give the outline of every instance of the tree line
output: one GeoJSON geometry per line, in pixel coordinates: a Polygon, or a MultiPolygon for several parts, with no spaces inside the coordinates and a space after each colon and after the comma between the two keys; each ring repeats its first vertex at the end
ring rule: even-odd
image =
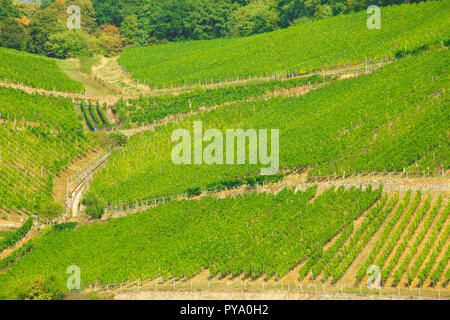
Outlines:
{"type": "Polygon", "coordinates": [[[383,6],[406,2],[414,2],[418,0],[168,0],[162,1],[146,0],[31,0],[24,2],[9,0],[0,0],[0,46],[58,58],[63,58],[95,54],[116,55],[126,47],[156,45],[170,41],[201,40],[228,37],[239,37],[266,32],[332,16],[365,9],[372,4],[383,6]],[[66,25],[69,15],[66,8],[71,5],[77,5],[81,10],[81,29],[69,30],[66,25]]]}

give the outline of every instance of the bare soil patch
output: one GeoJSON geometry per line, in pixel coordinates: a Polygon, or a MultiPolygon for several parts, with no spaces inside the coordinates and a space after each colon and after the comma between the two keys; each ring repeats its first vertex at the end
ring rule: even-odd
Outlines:
{"type": "Polygon", "coordinates": [[[61,172],[56,176],[54,177],[54,181],[53,194],[55,201],[64,205],[65,205],[65,197],[67,189],[67,179],[74,174],[84,167],[87,163],[95,158],[101,151],[97,149],[91,149],[87,154],[79,156],[75,161],[71,163],[67,169],[61,172]]]}

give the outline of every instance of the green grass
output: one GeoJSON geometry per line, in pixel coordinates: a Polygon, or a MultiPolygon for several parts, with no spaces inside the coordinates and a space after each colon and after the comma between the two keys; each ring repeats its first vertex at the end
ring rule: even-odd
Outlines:
{"type": "Polygon", "coordinates": [[[43,89],[67,92],[77,92],[79,93],[84,91],[84,86],[80,83],[69,78],[66,74],[62,72],[58,64],[57,60],[24,52],[18,51],[12,49],[0,48],[0,79],[9,81],[27,86],[43,89]]]}
{"type": "Polygon", "coordinates": [[[380,198],[382,189],[374,190],[368,187],[365,191],[356,188],[335,190],[331,189],[317,196],[313,202],[309,202],[315,195],[317,186],[303,192],[283,191],[275,195],[253,193],[226,199],[205,198],[199,201],[170,202],[147,211],[123,218],[110,220],[106,223],[81,226],[75,230],[52,231],[33,246],[30,252],[0,276],[0,298],[14,298],[18,287],[27,287],[39,276],[56,279],[60,287],[64,288],[67,279],[66,268],[72,265],[80,267],[83,286],[98,281],[103,284],[124,282],[128,280],[148,279],[161,274],[165,278],[191,276],[206,268],[213,274],[231,274],[235,276],[242,274],[253,277],[278,275],[282,276],[325,244],[380,198]]]}
{"type": "Polygon", "coordinates": [[[127,49],[119,59],[119,63],[137,79],[148,84],[152,87],[168,87],[172,85],[197,84],[201,82],[222,81],[251,76],[257,77],[268,74],[285,73],[302,73],[318,69],[328,68],[370,60],[395,57],[396,52],[417,47],[423,44],[449,40],[450,20],[449,0],[421,2],[417,4],[399,5],[381,8],[381,29],[369,30],[365,24],[369,15],[364,11],[352,14],[333,17],[319,21],[309,22],[290,28],[246,38],[220,39],[209,41],[190,41],[150,47],[127,49]]]}
{"type": "Polygon", "coordinates": [[[203,121],[203,129],[216,128],[223,132],[227,129],[280,129],[280,167],[288,169],[302,169],[311,168],[311,174],[341,174],[345,171],[347,175],[355,172],[388,171],[408,169],[418,170],[448,168],[448,156],[449,110],[447,106],[448,94],[448,67],[450,59],[446,48],[397,61],[371,74],[335,82],[300,97],[280,97],[269,100],[259,99],[249,102],[238,103],[187,118],[183,121],[160,128],[153,132],[146,132],[133,136],[125,147],[113,155],[107,165],[95,177],[91,185],[93,190],[114,205],[129,204],[137,200],[184,193],[189,189],[198,187],[204,191],[209,185],[236,178],[259,173],[262,165],[186,165],[175,165],[171,159],[171,152],[176,143],[171,141],[172,132],[179,128],[189,129],[192,135],[193,120],[203,121]]]}

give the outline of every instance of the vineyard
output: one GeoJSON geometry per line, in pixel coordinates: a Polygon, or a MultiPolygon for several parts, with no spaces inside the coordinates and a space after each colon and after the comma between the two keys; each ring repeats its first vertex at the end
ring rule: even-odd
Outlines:
{"type": "Polygon", "coordinates": [[[22,239],[25,235],[31,228],[33,224],[33,222],[32,218],[29,218],[23,225],[14,232],[7,234],[5,238],[4,239],[0,239],[0,253],[5,249],[10,247],[16,244],[18,240],[22,239]]]}
{"type": "MultiPolygon", "coordinates": [[[[260,279],[267,281],[282,279],[287,275],[296,274],[296,280],[306,284],[313,279],[332,284],[338,283],[343,276],[350,277],[354,286],[366,279],[366,267],[373,264],[381,267],[384,286],[405,288],[415,286],[445,286],[448,281],[448,214],[450,206],[443,196],[424,195],[420,192],[383,194],[381,189],[333,188],[317,195],[317,186],[301,192],[285,189],[276,195],[255,192],[223,199],[206,198],[196,201],[173,201],[125,218],[113,219],[105,223],[66,228],[53,228],[46,237],[34,242],[33,248],[10,269],[5,269],[0,276],[0,298],[12,298],[17,291],[10,289],[19,283],[28,287],[39,275],[54,279],[61,290],[65,290],[65,268],[75,264],[82,269],[82,285],[132,282],[141,279],[190,279],[206,268],[211,277],[231,279],[242,276],[250,281],[260,279]],[[359,266],[362,272],[348,273],[352,264],[359,266]],[[405,274],[396,282],[398,272],[405,274]],[[411,250],[403,250],[406,245],[411,250]],[[369,244],[375,241],[375,246],[369,244]]],[[[11,265],[7,258],[0,265],[11,265]]]]}
{"type": "Polygon", "coordinates": [[[246,38],[222,39],[207,41],[192,41],[125,50],[119,62],[133,77],[150,86],[159,88],[189,84],[195,85],[207,82],[229,81],[241,78],[256,77],[274,74],[296,74],[321,69],[356,63],[366,60],[376,60],[393,57],[421,45],[437,43],[448,40],[449,20],[449,1],[429,1],[415,4],[385,7],[381,11],[383,27],[378,30],[371,30],[365,27],[368,16],[365,12],[334,17],[318,21],[304,23],[298,26],[265,34],[257,35],[246,38]]]}
{"type": "Polygon", "coordinates": [[[299,288],[319,285],[362,292],[372,280],[386,290],[428,289],[438,298],[450,296],[449,140],[450,132],[449,83],[449,0],[381,7],[382,29],[366,28],[367,11],[302,22],[288,28],[243,38],[227,38],[204,41],[188,41],[138,47],[128,46],[119,57],[97,56],[60,61],[0,47],[0,299],[63,298],[69,293],[67,267],[76,265],[81,271],[82,287],[118,285],[130,288],[143,282],[183,287],[211,288],[210,281],[228,290],[228,281],[260,288],[286,285],[299,288]],[[175,164],[174,150],[183,144],[176,137],[180,131],[188,152],[181,164],[175,164]],[[267,176],[262,172],[271,157],[279,156],[279,171],[267,176]],[[261,131],[267,130],[267,156],[262,155],[261,131]],[[85,73],[75,69],[79,62],[93,61],[85,73]],[[238,142],[228,149],[228,132],[236,132],[230,140],[238,142]],[[104,89],[92,96],[90,87],[104,89]],[[279,143],[275,142],[273,130],[279,131],[279,143]],[[214,137],[204,133],[216,128],[214,137]],[[121,96],[101,92],[123,92],[121,96]]]}
{"type": "Polygon", "coordinates": [[[320,279],[334,283],[339,281],[347,269],[364,250],[370,240],[377,233],[377,240],[358,270],[354,279],[356,284],[362,283],[367,276],[367,270],[372,265],[378,266],[381,270],[381,283],[386,286],[421,287],[425,285],[435,286],[441,283],[447,283],[450,279],[444,272],[449,259],[448,250],[449,222],[448,216],[450,208],[448,201],[444,206],[442,195],[434,198],[430,195],[424,197],[419,190],[414,196],[408,190],[401,200],[398,194],[394,195],[384,207],[386,197],[366,215],[366,219],[357,228],[352,225],[342,232],[338,239],[324,252],[318,252],[307,261],[300,270],[301,279],[320,279]]]}
{"type": "Polygon", "coordinates": [[[37,211],[42,203],[52,198],[53,177],[71,162],[78,154],[88,151],[88,143],[81,125],[76,116],[71,101],[37,95],[30,95],[18,90],[0,88],[0,195],[0,207],[7,212],[13,209],[23,210],[27,212],[37,211]]]}
{"type": "Polygon", "coordinates": [[[53,60],[48,58],[17,51],[10,49],[0,48],[0,80],[5,80],[31,87],[66,92],[84,92],[84,88],[82,84],[70,78],[62,72],[57,63],[53,60]]]}
{"type": "Polygon", "coordinates": [[[239,101],[273,92],[282,89],[289,89],[307,85],[311,86],[320,83],[333,80],[329,77],[312,76],[304,78],[281,80],[255,81],[242,85],[209,89],[200,87],[195,88],[190,92],[177,95],[167,94],[163,96],[143,97],[126,101],[121,100],[115,105],[114,110],[122,122],[130,121],[139,125],[142,125],[155,122],[171,115],[194,112],[202,108],[206,108],[221,105],[227,103],[239,101]]]}
{"type": "Polygon", "coordinates": [[[193,120],[202,120],[204,131],[208,128],[275,128],[280,130],[280,166],[284,169],[310,169],[311,175],[336,174],[377,171],[399,171],[412,168],[422,170],[448,168],[448,143],[446,138],[450,124],[448,109],[443,107],[448,94],[445,89],[447,81],[446,66],[450,63],[447,49],[443,49],[400,60],[385,67],[374,73],[356,78],[338,81],[300,97],[279,97],[267,100],[261,98],[248,102],[241,102],[225,106],[207,113],[200,113],[182,121],[158,128],[156,132],[146,132],[133,136],[127,145],[112,156],[107,167],[102,169],[92,182],[92,189],[108,201],[112,205],[131,204],[135,201],[170,195],[179,195],[197,187],[204,191],[214,184],[256,174],[260,170],[260,165],[174,165],[171,159],[171,150],[174,145],[171,141],[172,132],[178,128],[192,129],[193,120]]]}
{"type": "Polygon", "coordinates": [[[190,201],[172,202],[138,214],[106,223],[79,227],[75,230],[54,231],[37,245],[11,269],[0,275],[0,297],[4,296],[12,283],[22,282],[17,279],[31,280],[37,275],[56,276],[60,281],[68,265],[76,264],[83,270],[82,277],[84,285],[96,281],[102,283],[151,278],[160,274],[165,278],[193,276],[204,268],[210,269],[211,274],[229,274],[236,276],[242,273],[253,278],[264,276],[268,278],[283,276],[303,260],[318,250],[335,235],[344,229],[380,198],[382,190],[341,189],[335,190],[331,189],[319,195],[310,203],[315,196],[317,188],[295,193],[291,190],[285,190],[275,195],[254,193],[220,200],[209,198],[194,202],[190,201]]]}
{"type": "Polygon", "coordinates": [[[95,105],[90,101],[87,103],[82,101],[80,104],[76,104],[74,105],[79,106],[82,113],[87,126],[90,131],[95,131],[99,129],[112,127],[108,119],[103,108],[98,101],[95,105]]]}

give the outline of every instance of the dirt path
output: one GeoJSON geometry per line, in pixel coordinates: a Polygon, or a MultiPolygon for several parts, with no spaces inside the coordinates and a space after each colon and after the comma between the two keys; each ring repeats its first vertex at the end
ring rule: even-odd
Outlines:
{"type": "Polygon", "coordinates": [[[91,72],[92,76],[95,78],[97,78],[99,74],[99,69],[101,69],[105,67],[107,61],[105,57],[104,56],[100,56],[100,63],[93,66],[92,65],[91,72]]]}
{"type": "MultiPolygon", "coordinates": [[[[354,230],[341,247],[341,249],[349,245],[351,238],[358,228],[363,222],[366,218],[367,214],[375,207],[380,203],[381,197],[380,200],[374,203],[365,211],[357,218],[353,221],[354,225],[354,230]]],[[[325,281],[323,280],[324,276],[323,271],[322,271],[312,280],[312,270],[309,270],[304,279],[300,280],[302,284],[317,284],[319,280],[323,283],[331,285],[333,279],[330,277],[325,281]]],[[[306,260],[292,272],[286,275],[283,279],[289,279],[298,280],[300,268],[305,264],[307,260],[306,260]]],[[[341,231],[332,239],[322,247],[324,252],[339,238],[342,232],[341,231]]],[[[346,274],[344,273],[343,277],[339,280],[342,282],[341,285],[352,285],[354,281],[354,275],[351,282],[342,281],[346,274]]],[[[388,195],[387,200],[382,210],[384,209],[386,205],[391,199],[392,195],[388,195]]]]}
{"type": "Polygon", "coordinates": [[[71,163],[68,168],[60,173],[54,177],[54,181],[53,194],[55,201],[64,205],[67,203],[65,197],[66,195],[68,182],[68,178],[72,176],[81,169],[89,162],[96,158],[101,151],[101,150],[97,149],[93,149],[86,154],[82,156],[77,157],[74,162],[71,163]]]}
{"type": "MultiPolygon", "coordinates": [[[[65,92],[53,91],[42,89],[38,89],[18,84],[11,83],[5,82],[0,82],[0,87],[11,88],[21,90],[27,93],[32,94],[36,93],[48,96],[51,96],[67,98],[74,100],[80,99],[85,100],[99,101],[101,104],[105,103],[108,105],[114,105],[122,96],[111,96],[95,95],[91,95],[76,93],[65,92]]],[[[129,97],[125,96],[121,98],[127,99],[136,98],[138,97],[129,97]]]]}
{"type": "Polygon", "coordinates": [[[351,72],[371,72],[389,63],[391,63],[395,60],[357,63],[352,65],[339,66],[334,68],[321,70],[316,70],[303,74],[291,74],[275,75],[244,78],[237,77],[236,79],[225,81],[221,81],[209,83],[198,83],[190,85],[179,86],[168,88],[161,88],[157,89],[151,88],[147,85],[143,84],[136,80],[119,65],[118,60],[119,57],[107,58],[102,57],[102,61],[95,71],[96,78],[101,79],[108,87],[121,88],[123,94],[134,95],[153,95],[172,94],[176,95],[181,93],[190,91],[196,87],[201,87],[209,89],[239,85],[251,82],[260,81],[280,80],[306,78],[314,75],[323,76],[338,76],[342,79],[350,77],[351,72]]]}
{"type": "MultiPolygon", "coordinates": [[[[355,285],[355,277],[360,267],[369,256],[374,248],[380,237],[383,233],[386,227],[394,214],[397,210],[399,206],[402,201],[404,194],[400,193],[399,198],[396,204],[389,213],[385,220],[381,224],[377,231],[375,233],[370,239],[368,243],[363,247],[361,252],[357,255],[355,259],[340,279],[338,280],[337,285],[355,285]]],[[[381,210],[386,210],[386,205],[385,207],[381,210]]],[[[388,199],[387,202],[392,199],[388,199]]]]}
{"type": "MultiPolygon", "coordinates": [[[[388,266],[391,263],[395,253],[405,237],[409,234],[409,229],[411,226],[412,222],[416,216],[428,195],[428,194],[422,192],[421,200],[412,214],[401,235],[400,236],[398,241],[392,249],[390,254],[386,260],[384,266],[380,266],[381,269],[388,266]]],[[[386,286],[392,286],[393,282],[393,270],[392,270],[387,280],[384,284],[386,286]]],[[[405,209],[410,211],[410,206],[413,204],[416,194],[412,193],[409,206],[405,209]]],[[[400,258],[396,263],[397,266],[400,260],[400,258]]],[[[404,214],[407,212],[405,210],[404,214]]]]}
{"type": "MultiPolygon", "coordinates": [[[[65,170],[57,175],[54,181],[53,194],[55,201],[66,206],[66,192],[69,191],[72,197],[69,199],[71,212],[76,217],[78,213],[78,208],[82,198],[82,195],[90,179],[93,175],[105,162],[111,153],[104,153],[100,160],[97,160],[98,156],[103,154],[101,150],[93,149],[84,156],[79,157],[65,170]],[[69,178],[83,168],[87,175],[78,183],[74,186],[69,184],[69,178]],[[85,167],[91,163],[91,167],[85,167]],[[92,163],[94,159],[94,165],[92,163]]],[[[27,242],[39,234],[39,230],[33,226],[27,234],[12,247],[4,250],[1,254],[0,257],[2,259],[8,256],[13,252],[21,247],[27,242]]],[[[57,223],[65,222],[71,218],[71,215],[65,215],[57,218],[52,222],[57,223]]],[[[4,222],[0,227],[9,225],[17,228],[25,222],[8,223],[4,222]]]]}
{"type": "Polygon", "coordinates": [[[104,165],[111,155],[111,147],[96,154],[90,161],[86,161],[85,165],[75,173],[75,174],[68,178],[68,183],[67,190],[68,192],[67,207],[70,208],[72,218],[73,217],[77,217],[80,210],[79,209],[80,203],[82,199],[83,194],[87,189],[91,180],[97,171],[104,165]]]}
{"type": "MultiPolygon", "coordinates": [[[[412,245],[418,239],[421,232],[425,230],[425,235],[418,245],[416,251],[413,255],[409,256],[407,267],[404,272],[398,285],[408,286],[408,282],[407,277],[408,273],[413,267],[417,258],[420,254],[422,250],[428,234],[431,230],[439,217],[439,212],[442,212],[443,208],[442,203],[440,209],[434,218],[431,224],[429,229],[425,229],[425,223],[427,219],[427,216],[435,206],[437,199],[431,199],[430,207],[425,215],[422,218],[419,224],[418,224],[414,233],[409,240],[404,252],[401,257],[400,262],[401,264],[411,252],[412,245]]],[[[399,265],[397,265],[395,269],[397,269],[399,265]]],[[[423,262],[426,263],[426,260],[423,262]]],[[[439,241],[439,239],[435,242],[439,241]]]]}
{"type": "MultiPolygon", "coordinates": [[[[444,259],[446,253],[448,248],[450,245],[448,242],[442,249],[438,255],[433,265],[430,273],[428,278],[427,279],[424,284],[424,286],[430,286],[432,285],[432,281],[430,276],[434,273],[438,266],[438,262],[444,259]]],[[[438,283],[443,282],[445,282],[445,270],[449,270],[444,267],[443,271],[439,280],[438,283]]],[[[446,264],[447,266],[448,264],[448,259],[446,264]]],[[[447,220],[447,224],[449,223],[447,220]]]]}
{"type": "MultiPolygon", "coordinates": [[[[152,299],[185,299],[189,300],[218,299],[222,300],[233,299],[343,299],[439,299],[450,300],[450,290],[442,285],[432,288],[428,287],[416,288],[401,286],[396,288],[384,287],[380,291],[367,289],[364,285],[359,287],[354,285],[354,273],[360,265],[356,262],[356,270],[347,269],[348,279],[342,279],[336,284],[324,283],[317,279],[313,281],[298,281],[298,267],[278,280],[274,277],[266,280],[264,275],[254,280],[240,276],[233,278],[229,275],[223,278],[218,276],[210,277],[209,270],[202,270],[192,278],[172,279],[163,279],[159,277],[152,279],[116,285],[102,286],[99,292],[111,296],[116,299],[137,299],[141,300],[152,299]]],[[[361,264],[370,252],[382,232],[401,202],[403,194],[379,229],[358,257],[361,264]]]]}
{"type": "MultiPolygon", "coordinates": [[[[126,73],[122,69],[117,62],[118,57],[110,58],[101,57],[100,63],[92,68],[92,77],[104,82],[109,89],[115,88],[115,91],[119,90],[121,94],[113,95],[92,95],[79,93],[54,91],[30,87],[10,82],[0,82],[0,86],[23,90],[28,93],[38,93],[50,96],[57,96],[75,99],[80,99],[98,101],[111,105],[115,104],[120,98],[127,99],[135,99],[142,95],[146,96],[161,95],[169,93],[177,94],[181,92],[185,92],[200,85],[176,87],[169,89],[163,89],[153,90],[133,79],[126,73]]],[[[261,77],[246,79],[242,79],[235,81],[219,82],[211,84],[201,84],[200,86],[204,88],[210,88],[230,86],[241,84],[253,81],[266,81],[275,79],[306,78],[316,75],[323,76],[336,76],[342,79],[352,77],[352,73],[356,76],[359,74],[373,72],[391,61],[386,62],[375,62],[368,64],[363,63],[350,66],[340,67],[324,70],[318,70],[300,75],[292,75],[261,77]]]]}
{"type": "MultiPolygon", "coordinates": [[[[13,88],[24,91],[30,94],[36,93],[45,95],[72,99],[74,102],[80,99],[87,101],[87,100],[98,101],[100,105],[106,104],[108,106],[114,105],[121,99],[125,100],[136,99],[140,96],[150,96],[161,95],[170,93],[175,95],[181,92],[189,91],[191,87],[181,87],[173,88],[168,91],[167,89],[153,90],[145,86],[130,78],[117,63],[117,58],[109,58],[101,57],[100,63],[92,67],[92,74],[88,76],[90,80],[104,82],[109,91],[120,91],[119,95],[87,94],[53,91],[35,88],[9,82],[0,82],[1,87],[13,88]]],[[[385,65],[387,62],[378,62],[367,65],[363,64],[326,70],[316,71],[297,76],[289,75],[278,77],[278,79],[301,78],[307,78],[315,75],[328,76],[336,76],[340,80],[355,77],[375,71],[385,65]]],[[[162,120],[152,124],[133,129],[122,130],[128,136],[145,131],[154,130],[155,127],[183,119],[184,117],[203,112],[208,112],[221,107],[232,104],[238,101],[232,101],[223,104],[205,108],[199,108],[197,111],[185,114],[172,115],[162,120]]],[[[330,83],[327,82],[312,86],[303,86],[295,88],[279,90],[262,96],[249,98],[242,101],[250,101],[260,98],[269,99],[280,95],[289,96],[296,96],[303,95],[312,90],[315,90],[330,83]]],[[[214,88],[235,85],[257,80],[264,81],[275,79],[274,77],[259,78],[226,82],[200,86],[206,88],[214,88]]],[[[116,119],[110,108],[107,108],[106,113],[111,123],[116,123],[116,119]]],[[[65,70],[73,76],[74,70],[65,70]]],[[[86,82],[85,76],[84,78],[78,81],[86,82]]],[[[100,92],[98,89],[92,92],[100,92]]]]}
{"type": "Polygon", "coordinates": [[[315,90],[329,83],[329,82],[311,86],[305,85],[305,86],[277,91],[261,96],[257,96],[248,98],[243,100],[227,102],[222,104],[209,107],[201,107],[195,111],[185,113],[173,114],[152,124],[130,129],[121,130],[122,133],[129,137],[134,135],[140,133],[147,131],[154,131],[156,127],[167,125],[168,123],[172,123],[176,122],[181,121],[187,117],[199,114],[205,112],[210,112],[216,109],[220,108],[240,102],[248,102],[253,101],[257,99],[269,99],[280,95],[291,96],[298,96],[303,95],[313,90],[315,90]]]}
{"type": "Polygon", "coordinates": [[[57,62],[61,69],[66,75],[75,80],[82,83],[85,88],[84,94],[88,95],[99,96],[103,96],[114,95],[118,93],[113,89],[106,86],[100,81],[96,79],[91,73],[86,73],[81,70],[81,63],[79,59],[70,58],[65,60],[58,60],[57,62]]]}
{"type": "Polygon", "coordinates": [[[100,64],[93,67],[92,72],[94,78],[99,80],[103,83],[109,88],[113,88],[121,94],[124,95],[130,95],[134,96],[141,95],[148,96],[156,93],[147,86],[139,83],[139,81],[132,79],[130,75],[123,70],[118,63],[118,57],[108,58],[101,56],[100,64]]]}
{"type": "Polygon", "coordinates": [[[307,297],[314,299],[326,298],[341,299],[414,299],[438,298],[450,299],[450,290],[446,288],[433,289],[429,288],[421,288],[420,292],[417,288],[384,288],[380,290],[371,290],[363,286],[345,285],[331,285],[322,283],[318,281],[305,284],[300,282],[296,279],[288,279],[284,277],[280,279],[272,278],[266,281],[264,276],[253,280],[241,276],[234,278],[229,277],[221,278],[215,277],[211,278],[208,270],[203,270],[191,279],[177,279],[165,280],[160,277],[143,281],[137,281],[121,284],[100,286],[96,285],[85,289],[85,293],[95,291],[103,295],[108,295],[118,299],[137,299],[142,300],[154,298],[159,299],[186,299],[190,300],[215,299],[225,300],[230,299],[245,299],[246,295],[254,299],[303,299],[307,297]]]}
{"type": "Polygon", "coordinates": [[[13,231],[18,228],[25,222],[28,217],[28,215],[20,215],[14,210],[5,210],[1,209],[0,212],[0,231],[13,231]]]}
{"type": "MultiPolygon", "coordinates": [[[[428,252],[428,253],[419,268],[414,279],[410,285],[412,287],[418,287],[420,282],[417,276],[418,276],[423,269],[429,261],[433,251],[437,246],[439,242],[443,237],[446,229],[450,224],[450,219],[447,219],[442,228],[438,234],[434,242],[433,241],[431,247],[428,252]]],[[[432,229],[428,230],[426,235],[418,247],[416,254],[412,260],[412,266],[415,264],[425,247],[425,244],[430,240],[432,233],[432,229]]],[[[446,246],[444,245],[441,251],[442,254],[445,253],[446,246]]],[[[436,265],[439,260],[437,258],[432,265],[432,267],[436,265]]],[[[430,272],[427,279],[430,284],[431,282],[429,277],[433,274],[430,272]]],[[[436,215],[434,223],[439,219],[439,215],[436,215]]],[[[441,213],[443,209],[441,206],[441,213]]],[[[427,281],[424,282],[427,283],[427,281]]]]}

